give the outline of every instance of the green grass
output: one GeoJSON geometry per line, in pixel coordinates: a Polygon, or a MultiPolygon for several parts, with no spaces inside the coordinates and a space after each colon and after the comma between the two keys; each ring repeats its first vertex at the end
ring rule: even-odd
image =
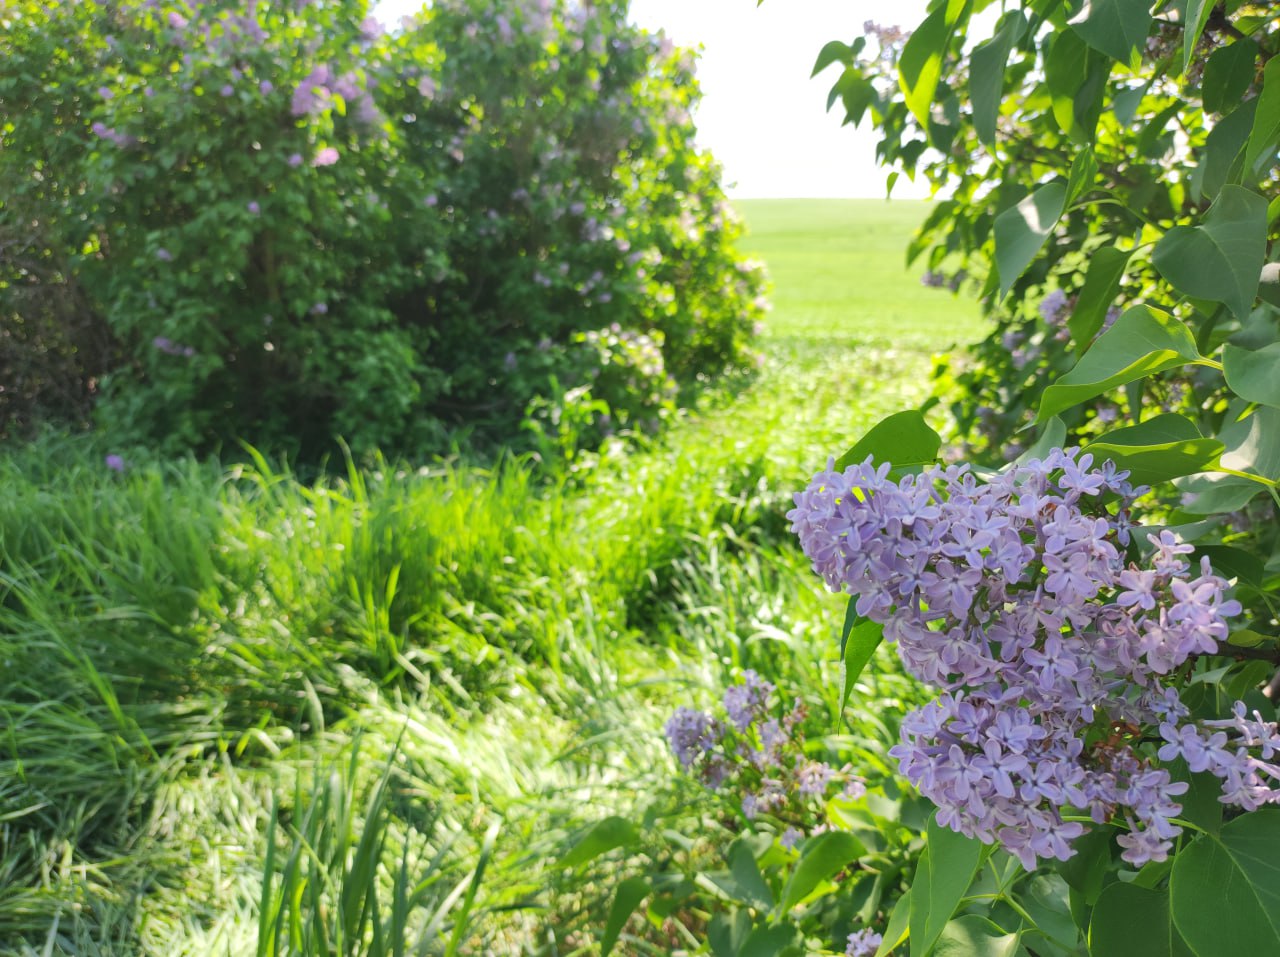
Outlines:
{"type": "MultiPolygon", "coordinates": [[[[307,484],[266,460],[225,472],[210,464],[139,463],[117,476],[80,440],[12,450],[0,464],[0,720],[7,732],[0,758],[0,954],[193,954],[373,953],[373,939],[410,941],[408,953],[593,954],[612,887],[637,861],[617,852],[582,870],[555,864],[592,821],[609,814],[656,821],[692,839],[723,833],[701,790],[676,775],[659,730],[677,704],[708,705],[742,668],[753,668],[808,703],[816,746],[882,776],[899,714],[919,695],[884,656],[861,682],[840,735],[835,634],[843,602],[825,593],[790,540],[783,515],[794,489],[877,418],[922,400],[930,350],[979,330],[971,312],[902,269],[899,252],[922,206],[791,201],[744,203],[755,252],[769,261],[777,302],[760,376],[737,397],[684,417],[660,443],[606,454],[592,468],[549,485],[532,463],[381,465],[307,484]]],[[[632,953],[672,953],[666,936],[638,922],[628,933],[632,953]]],[[[674,931],[687,945],[697,924],[674,931]]]]}
{"type": "Polygon", "coordinates": [[[921,286],[924,265],[906,266],[904,253],[913,230],[926,216],[930,205],[921,201],[843,200],[745,200],[737,203],[750,230],[744,249],[766,262],[775,286],[773,293],[774,311],[766,332],[770,338],[815,340],[906,347],[936,351],[978,340],[983,328],[977,305],[942,290],[921,286]]]}

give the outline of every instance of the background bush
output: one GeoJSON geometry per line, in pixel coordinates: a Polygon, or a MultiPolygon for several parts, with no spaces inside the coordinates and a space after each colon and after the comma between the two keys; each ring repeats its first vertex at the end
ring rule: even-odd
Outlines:
{"type": "MultiPolygon", "coordinates": [[[[690,57],[625,23],[625,5],[485,0],[439,3],[387,34],[360,0],[259,4],[250,0],[189,5],[132,1],[52,6],[27,2],[11,9],[0,49],[10,67],[1,80],[0,234],[30,238],[38,261],[57,264],[57,282],[33,282],[34,270],[6,256],[0,307],[73,361],[75,387],[94,392],[89,373],[103,370],[99,417],[121,440],[200,450],[234,437],[308,456],[325,452],[332,434],[346,435],[356,448],[439,449],[460,425],[488,438],[510,438],[532,399],[577,387],[581,334],[614,328],[661,343],[665,372],[685,388],[727,369],[750,366],[749,340],[761,309],[759,273],[732,251],[739,230],[723,201],[716,165],[695,148],[688,110],[698,97],[690,57]],[[49,321],[55,294],[74,297],[73,317],[49,321]],[[109,333],[81,347],[70,332],[79,323],[109,333]]],[[[49,373],[53,412],[76,391],[49,373]]]]}

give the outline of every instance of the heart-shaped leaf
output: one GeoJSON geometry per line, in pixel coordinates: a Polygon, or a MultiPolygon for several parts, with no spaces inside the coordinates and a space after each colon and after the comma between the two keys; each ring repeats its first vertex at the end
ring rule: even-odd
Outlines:
{"type": "Polygon", "coordinates": [[[1169,895],[1166,891],[1157,891],[1117,881],[1106,888],[1095,905],[1089,927],[1089,952],[1092,957],[1191,957],[1191,953],[1174,927],[1170,916],[1169,895]]]}
{"type": "Polygon", "coordinates": [[[1130,471],[1130,481],[1136,485],[1149,485],[1200,472],[1223,452],[1225,446],[1220,441],[1203,437],[1194,423],[1180,415],[1170,413],[1160,415],[1134,426],[1116,429],[1101,436],[1085,448],[1099,461],[1113,461],[1117,467],[1130,471]]]}
{"type": "Polygon", "coordinates": [[[1038,421],[1043,421],[1072,406],[1117,387],[1155,373],[1201,360],[1192,335],[1186,326],[1167,314],[1147,306],[1137,306],[1124,313],[1077,362],[1076,366],[1044,391],[1038,412],[1038,421]]]}
{"type": "Polygon", "coordinates": [[[1170,882],[1170,906],[1175,926],[1197,957],[1237,957],[1244,954],[1280,954],[1280,849],[1280,811],[1268,809],[1245,814],[1222,827],[1221,835],[1203,834],[1181,850],[1175,859],[1170,882]]]}
{"type": "Polygon", "coordinates": [[[1239,396],[1249,401],[1280,408],[1280,343],[1273,343],[1260,349],[1252,350],[1229,344],[1224,346],[1222,362],[1227,385],[1239,396]]]}
{"type": "Polygon", "coordinates": [[[895,470],[914,468],[934,464],[942,439],[925,421],[923,413],[917,410],[908,410],[890,415],[874,426],[850,449],[835,462],[835,469],[839,471],[864,461],[870,456],[877,463],[890,462],[895,470]]]}
{"type": "Polygon", "coordinates": [[[1199,226],[1177,226],[1167,232],[1153,250],[1153,263],[1164,278],[1187,296],[1225,303],[1242,322],[1247,317],[1256,296],[1266,251],[1267,201],[1253,191],[1237,186],[1225,186],[1199,226]]]}

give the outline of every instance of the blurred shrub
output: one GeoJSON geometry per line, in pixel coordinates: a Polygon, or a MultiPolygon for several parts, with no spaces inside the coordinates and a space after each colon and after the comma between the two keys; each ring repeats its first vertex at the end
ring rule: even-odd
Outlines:
{"type": "MultiPolygon", "coordinates": [[[[123,439],[198,450],[232,437],[305,455],[324,451],[334,433],[348,436],[356,448],[439,448],[460,425],[499,440],[515,435],[524,409],[556,379],[565,388],[595,385],[574,379],[582,334],[620,327],[660,342],[665,368],[683,385],[750,362],[749,340],[759,313],[760,278],[731,248],[739,230],[724,201],[714,162],[695,148],[688,110],[698,96],[690,57],[625,23],[625,3],[582,4],[568,0],[449,0],[385,32],[361,0],[182,3],[124,0],[61,5],[24,2],[8,8],[0,48],[8,66],[0,80],[0,231],[39,231],[46,256],[62,261],[83,313],[100,318],[120,349],[103,383],[100,418],[123,439]]],[[[26,324],[48,306],[16,294],[24,271],[10,264],[0,283],[0,304],[26,324]]],[[[600,398],[629,415],[632,399],[600,398]]]]}

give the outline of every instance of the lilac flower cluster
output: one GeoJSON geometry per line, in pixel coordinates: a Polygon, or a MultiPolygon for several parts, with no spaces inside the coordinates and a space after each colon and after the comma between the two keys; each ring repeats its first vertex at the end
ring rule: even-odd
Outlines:
{"type": "Polygon", "coordinates": [[[1165,678],[1194,656],[1216,653],[1228,636],[1227,619],[1241,610],[1204,559],[1195,571],[1184,557],[1193,550],[1166,531],[1146,537],[1152,549],[1143,564],[1125,562],[1132,531],[1129,508],[1139,494],[1110,463],[1093,469],[1091,456],[1058,449],[982,481],[965,466],[936,467],[892,481],[887,463],[877,468],[870,460],[839,473],[823,470],[796,499],[788,517],[814,567],[832,589],[850,592],[858,614],[881,624],[911,674],[943,690],[935,701],[909,715],[902,724],[902,742],[891,751],[912,783],[939,807],[939,823],[988,843],[999,841],[1030,870],[1039,858],[1068,859],[1085,826],[1075,815],[1122,827],[1123,857],[1134,864],[1164,859],[1180,829],[1172,820],[1182,811],[1176,798],[1188,788],[1155,763],[1180,757],[1224,780],[1223,801],[1248,808],[1280,799],[1277,727],[1258,718],[1195,724],[1165,678]],[[1156,755],[1145,742],[1156,727],[1164,744],[1156,755]]]}
{"type": "Polygon", "coordinates": [[[874,932],[868,928],[864,929],[849,935],[847,940],[845,953],[846,957],[873,957],[881,945],[883,939],[881,934],[874,932]]]}
{"type": "Polygon", "coordinates": [[[731,789],[741,793],[740,810],[748,821],[767,813],[785,828],[778,839],[784,847],[793,848],[803,837],[823,832],[828,825],[814,822],[819,806],[836,785],[846,800],[856,800],[866,792],[865,783],[851,774],[848,766],[838,769],[809,757],[805,751],[802,725],[807,713],[800,703],[784,713],[772,705],[775,687],[751,670],[745,671],[740,682],[727,689],[723,697],[725,720],[681,706],[664,726],[670,748],[684,771],[694,773],[712,790],[731,789]]]}

